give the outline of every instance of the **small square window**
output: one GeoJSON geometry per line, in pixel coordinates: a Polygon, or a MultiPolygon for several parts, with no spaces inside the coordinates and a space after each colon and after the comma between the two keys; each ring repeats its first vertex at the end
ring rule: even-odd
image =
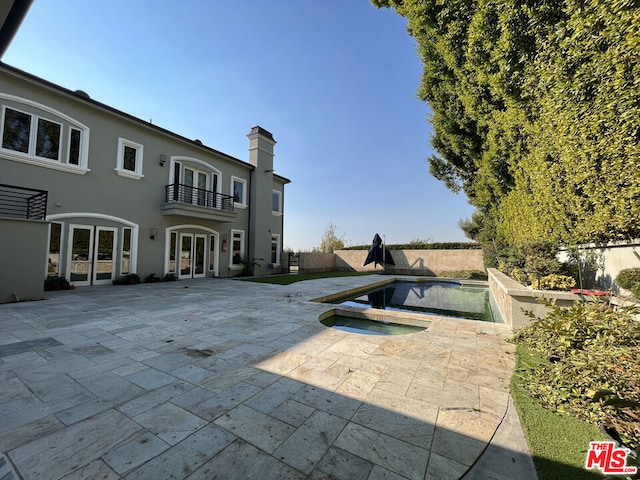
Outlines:
{"type": "Polygon", "coordinates": [[[142,172],[143,156],[143,145],[121,138],[119,138],[118,145],[118,150],[117,165],[115,170],[118,175],[129,178],[135,179],[139,179],[143,178],[142,172]]]}
{"type": "Polygon", "coordinates": [[[243,179],[236,177],[231,176],[231,194],[233,197],[235,206],[242,207],[246,206],[247,185],[247,181],[243,179]]]}

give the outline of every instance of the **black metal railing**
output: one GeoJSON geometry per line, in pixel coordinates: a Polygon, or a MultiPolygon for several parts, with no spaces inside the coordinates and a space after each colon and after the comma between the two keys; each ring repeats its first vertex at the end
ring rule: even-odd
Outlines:
{"type": "Polygon", "coordinates": [[[188,185],[180,184],[170,184],[165,187],[165,202],[178,202],[188,204],[229,211],[234,211],[234,198],[231,196],[193,187],[188,185]]]}
{"type": "Polygon", "coordinates": [[[4,184],[0,184],[0,216],[36,220],[43,220],[46,218],[48,193],[47,191],[28,188],[4,184]]]}

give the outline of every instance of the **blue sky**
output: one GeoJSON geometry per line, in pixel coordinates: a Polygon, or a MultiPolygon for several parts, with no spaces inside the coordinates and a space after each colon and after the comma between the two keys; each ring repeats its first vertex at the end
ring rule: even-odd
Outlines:
{"type": "Polygon", "coordinates": [[[414,42],[405,31],[406,21],[392,11],[378,10],[367,1],[243,0],[232,2],[216,0],[111,0],[105,3],[82,0],[36,0],[2,61],[67,88],[85,90],[94,99],[209,146],[248,161],[248,131],[257,124],[273,133],[276,140],[275,172],[292,180],[285,190],[285,223],[284,246],[299,250],[318,246],[323,233],[331,222],[347,244],[369,244],[375,232],[386,236],[387,243],[404,243],[416,238],[431,238],[437,241],[465,241],[457,221],[470,216],[472,209],[464,195],[454,195],[429,174],[427,159],[432,153],[427,105],[416,98],[421,69],[414,42]]]}

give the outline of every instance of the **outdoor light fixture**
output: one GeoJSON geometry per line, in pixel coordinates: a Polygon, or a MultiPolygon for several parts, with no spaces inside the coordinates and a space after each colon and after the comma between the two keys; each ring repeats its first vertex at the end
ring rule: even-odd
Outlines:
{"type": "Polygon", "coordinates": [[[167,156],[163,154],[161,154],[159,164],[163,167],[167,160],[167,156]]]}
{"type": "Polygon", "coordinates": [[[151,240],[155,240],[155,238],[158,232],[158,229],[156,228],[151,228],[150,231],[150,238],[151,240]]]}
{"type": "Polygon", "coordinates": [[[272,169],[268,169],[263,171],[266,173],[272,173],[275,171],[272,169]]]}

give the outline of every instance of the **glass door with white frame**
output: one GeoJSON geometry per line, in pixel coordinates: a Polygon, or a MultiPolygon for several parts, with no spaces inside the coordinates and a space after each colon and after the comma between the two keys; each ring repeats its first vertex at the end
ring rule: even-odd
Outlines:
{"type": "Polygon", "coordinates": [[[193,277],[205,277],[206,246],[206,235],[195,235],[194,252],[193,256],[195,260],[194,268],[193,277]]]}
{"type": "Polygon", "coordinates": [[[181,234],[180,239],[179,256],[180,260],[179,271],[179,278],[189,278],[192,276],[193,268],[193,235],[189,234],[181,234]]]}
{"type": "Polygon", "coordinates": [[[77,286],[81,286],[90,285],[92,277],[93,249],[93,240],[94,226],[86,226],[72,225],[70,227],[68,255],[67,254],[68,262],[69,281],[77,286]]]}
{"type": "Polygon", "coordinates": [[[94,254],[93,277],[93,285],[104,284],[111,284],[115,276],[116,266],[117,229],[108,227],[96,227],[94,254]]]}

